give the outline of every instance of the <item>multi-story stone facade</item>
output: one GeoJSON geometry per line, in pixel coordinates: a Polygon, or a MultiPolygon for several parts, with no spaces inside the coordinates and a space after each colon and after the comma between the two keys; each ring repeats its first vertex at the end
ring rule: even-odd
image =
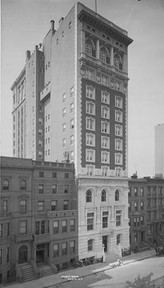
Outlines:
{"type": "Polygon", "coordinates": [[[71,263],[76,262],[78,253],[77,228],[78,221],[77,216],[77,194],[76,190],[73,164],[62,163],[31,161],[33,160],[5,157],[1,157],[1,197],[0,201],[1,206],[0,229],[0,276],[1,282],[9,281],[15,279],[16,275],[17,267],[25,263],[44,263],[48,265],[54,264],[59,269],[64,269],[71,263]]]}
{"type": "MultiPolygon", "coordinates": [[[[34,159],[43,159],[47,161],[60,161],[67,160],[74,162],[78,191],[78,228],[79,258],[82,259],[88,256],[88,252],[94,256],[103,254],[102,244],[104,243],[107,254],[120,251],[120,246],[127,249],[129,245],[129,228],[127,219],[128,199],[127,157],[128,153],[127,143],[128,137],[127,127],[128,111],[128,47],[132,42],[127,32],[80,3],[76,3],[66,17],[60,19],[58,27],[55,27],[53,19],[51,23],[51,28],[45,36],[42,46],[36,47],[32,56],[28,50],[25,67],[26,81],[26,89],[24,103],[26,103],[26,113],[29,120],[25,122],[25,131],[24,140],[26,144],[24,156],[34,159]],[[87,227],[87,223],[93,220],[87,220],[86,195],[89,189],[94,195],[91,207],[95,224],[91,232],[87,227]],[[104,212],[104,201],[96,202],[101,196],[102,190],[106,190],[106,207],[104,212]],[[101,227],[106,211],[107,225],[105,232],[101,227]],[[119,201],[115,203],[114,199],[115,193],[119,193],[119,201]],[[93,246],[87,244],[90,239],[95,239],[93,246]],[[119,229],[116,223],[116,219],[121,218],[119,229]],[[121,235],[119,241],[115,240],[118,234],[121,235]],[[113,200],[109,206],[109,199],[113,200]],[[84,241],[84,232],[87,240],[84,241]]],[[[19,80],[12,85],[13,99],[18,99],[17,87],[19,87],[19,80]]],[[[18,111],[20,106],[13,109],[13,115],[18,111]]],[[[18,134],[18,128],[15,133],[18,134]]]]}
{"type": "Polygon", "coordinates": [[[160,178],[149,178],[151,177],[138,178],[135,174],[129,181],[129,211],[130,233],[130,244],[132,249],[139,247],[143,243],[148,241],[149,243],[161,245],[159,244],[164,243],[164,179],[160,178]]]}

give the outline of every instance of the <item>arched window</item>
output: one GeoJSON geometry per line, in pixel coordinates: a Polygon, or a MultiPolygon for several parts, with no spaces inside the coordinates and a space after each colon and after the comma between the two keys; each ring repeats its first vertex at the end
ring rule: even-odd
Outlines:
{"type": "Polygon", "coordinates": [[[92,202],[92,194],[91,190],[87,190],[86,195],[86,202],[92,202]]]}
{"type": "Polygon", "coordinates": [[[115,193],[115,201],[119,201],[119,190],[116,190],[115,193]]]}
{"type": "Polygon", "coordinates": [[[27,246],[23,245],[25,246],[21,246],[19,249],[19,264],[26,263],[27,263],[28,259],[28,250],[27,246]]]}
{"type": "Polygon", "coordinates": [[[9,190],[9,182],[6,178],[3,182],[3,190],[9,190]]]}
{"type": "Polygon", "coordinates": [[[85,42],[85,52],[91,56],[94,57],[96,57],[96,53],[95,44],[93,40],[92,39],[88,39],[88,37],[85,42]]]}
{"type": "Polygon", "coordinates": [[[100,50],[100,56],[99,57],[101,61],[105,63],[110,64],[109,50],[105,47],[101,47],[100,50]]]}
{"type": "Polygon", "coordinates": [[[119,54],[115,53],[114,56],[114,66],[119,69],[122,70],[123,66],[122,68],[122,58],[119,54]]]}
{"type": "Polygon", "coordinates": [[[21,185],[20,186],[21,190],[25,190],[26,188],[26,180],[21,180],[21,185]]]}
{"type": "Polygon", "coordinates": [[[106,191],[104,190],[102,190],[101,195],[101,201],[104,202],[106,201],[106,191]]]}

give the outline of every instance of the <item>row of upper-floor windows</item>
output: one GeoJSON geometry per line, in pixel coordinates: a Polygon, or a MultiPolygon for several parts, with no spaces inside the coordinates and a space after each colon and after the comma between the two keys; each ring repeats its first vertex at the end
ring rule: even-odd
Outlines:
{"type": "MultiPolygon", "coordinates": [[[[95,87],[94,87],[91,85],[86,85],[86,97],[90,99],[95,100],[96,98],[95,87]]],[[[110,104],[110,94],[109,92],[105,90],[101,90],[101,102],[108,105],[110,104]]],[[[118,107],[116,108],[122,109],[123,107],[123,98],[119,95],[115,95],[115,107],[118,107]]]]}
{"type": "MultiPolygon", "coordinates": [[[[90,165],[86,165],[86,174],[90,176],[95,175],[95,165],[88,164],[90,165]]],[[[101,175],[106,177],[109,176],[110,172],[108,171],[110,171],[110,167],[106,165],[102,165],[104,166],[101,166],[101,175]]],[[[122,174],[122,169],[123,171],[122,167],[118,167],[120,166],[116,167],[115,168],[115,175],[116,177],[120,177],[122,174]]]]}
{"type": "MultiPolygon", "coordinates": [[[[86,145],[89,146],[95,147],[95,134],[91,133],[86,133],[86,145]]],[[[110,149],[110,137],[106,136],[101,136],[101,148],[110,149]]],[[[123,140],[121,139],[115,139],[115,150],[123,151],[121,150],[123,150],[123,140]]]]}
{"type": "MultiPolygon", "coordinates": [[[[91,117],[86,117],[86,128],[87,130],[96,131],[96,123],[95,118],[91,117]]],[[[101,120],[101,133],[108,134],[110,134],[110,122],[105,120],[106,121],[101,120]]],[[[123,135],[123,126],[119,124],[115,124],[115,135],[118,136],[122,137],[123,135]]]]}
{"type": "MultiPolygon", "coordinates": [[[[52,227],[50,227],[50,223],[48,221],[48,224],[45,220],[39,221],[35,221],[35,234],[37,235],[41,234],[50,233],[50,229],[51,230],[53,234],[63,233],[68,232],[75,232],[76,228],[76,220],[75,218],[71,218],[71,219],[54,220],[52,223],[52,227]]],[[[25,222],[27,223],[26,220],[25,222]]],[[[27,232],[27,229],[26,230],[27,232]]]]}
{"type": "Polygon", "coordinates": [[[11,236],[10,235],[10,223],[5,221],[5,223],[0,223],[0,238],[3,238],[11,236]]]}
{"type": "MultiPolygon", "coordinates": [[[[86,162],[95,162],[95,150],[90,149],[86,149],[86,162]]],[[[107,151],[101,151],[101,163],[105,164],[109,164],[110,162],[110,153],[107,151]]],[[[123,163],[123,155],[120,153],[115,153],[115,164],[122,165],[123,163]]]]}
{"type": "Polygon", "coordinates": [[[141,226],[145,224],[145,220],[144,216],[139,216],[141,217],[134,217],[130,219],[129,220],[129,226],[135,226],[133,227],[141,226]]]}
{"type": "MultiPolygon", "coordinates": [[[[93,230],[95,229],[96,219],[96,213],[92,212],[88,212],[90,213],[87,213],[86,230],[88,231],[93,230]]],[[[107,211],[103,211],[102,214],[102,228],[108,228],[110,224],[109,221],[109,212],[107,211]]],[[[121,226],[122,224],[122,210],[116,210],[115,213],[115,225],[117,226],[121,226]]]]}
{"type": "MultiPolygon", "coordinates": [[[[92,203],[94,199],[94,192],[89,189],[89,190],[86,191],[86,202],[88,203],[92,203]]],[[[100,198],[101,200],[99,201],[103,202],[107,202],[109,198],[109,196],[106,190],[104,189],[103,189],[100,194],[100,198]]],[[[120,201],[121,196],[121,192],[117,189],[114,194],[114,200],[116,201],[120,201]]]]}
{"type": "MultiPolygon", "coordinates": [[[[95,115],[96,115],[95,103],[91,101],[86,101],[86,114],[95,115]]],[[[110,119],[110,108],[106,106],[102,105],[101,106],[101,118],[110,119]]],[[[123,112],[119,110],[115,110],[115,121],[118,122],[122,123],[123,121],[123,112]]]]}
{"type": "Polygon", "coordinates": [[[129,197],[132,196],[138,197],[151,196],[163,196],[163,191],[164,191],[162,186],[149,186],[141,187],[137,187],[133,186],[135,187],[130,187],[129,190],[129,197]]]}
{"type": "Polygon", "coordinates": [[[18,106],[20,102],[24,99],[25,95],[25,81],[26,80],[22,81],[18,87],[17,88],[16,94],[14,90],[13,99],[13,105],[17,104],[18,106]]]}
{"type": "MultiPolygon", "coordinates": [[[[48,204],[46,201],[46,211],[50,211],[65,210],[69,210],[70,208],[70,201],[68,200],[60,200],[62,201],[55,200],[51,200],[48,204]]],[[[31,207],[30,209],[29,203],[27,199],[22,199],[18,201],[19,205],[18,211],[16,212],[25,213],[31,212],[31,207]]],[[[10,207],[11,205],[11,201],[9,200],[3,200],[1,205],[2,213],[12,212],[11,211],[10,207]]],[[[40,201],[36,201],[37,208],[37,212],[44,212],[45,210],[45,201],[43,200],[38,200],[40,201]]]]}
{"type": "Polygon", "coordinates": [[[147,211],[147,221],[151,221],[159,219],[157,220],[164,220],[164,211],[159,211],[161,210],[157,211],[147,211]]]}
{"type": "Polygon", "coordinates": [[[94,40],[95,39],[87,38],[85,40],[85,52],[90,56],[94,58],[96,58],[96,57],[103,62],[109,65],[113,65],[115,67],[120,70],[123,70],[123,53],[118,52],[118,50],[108,46],[109,45],[102,45],[96,47],[96,44],[94,40]],[[97,55],[96,54],[97,47],[98,47],[99,51],[97,55]],[[112,56],[111,52],[112,48],[114,50],[112,56]]]}

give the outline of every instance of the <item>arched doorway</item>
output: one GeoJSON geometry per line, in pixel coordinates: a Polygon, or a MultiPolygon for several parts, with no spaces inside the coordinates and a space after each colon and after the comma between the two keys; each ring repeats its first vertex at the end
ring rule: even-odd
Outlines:
{"type": "Polygon", "coordinates": [[[21,246],[19,249],[19,262],[18,260],[19,264],[27,263],[28,261],[28,250],[27,246],[23,245],[25,246],[21,246]]]}

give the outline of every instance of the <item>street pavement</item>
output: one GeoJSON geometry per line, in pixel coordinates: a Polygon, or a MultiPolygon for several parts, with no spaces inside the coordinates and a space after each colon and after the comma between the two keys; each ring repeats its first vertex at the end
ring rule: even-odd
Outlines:
{"type": "MultiPolygon", "coordinates": [[[[156,253],[154,249],[150,249],[145,251],[139,252],[135,254],[133,253],[130,255],[123,257],[122,256],[123,265],[117,268],[109,269],[111,265],[111,263],[99,263],[83,267],[81,267],[71,270],[63,271],[53,275],[38,279],[23,283],[19,283],[11,284],[8,286],[11,288],[43,288],[50,287],[48,288],[67,287],[86,287],[88,286],[83,286],[82,283],[85,279],[85,277],[89,279],[93,276],[98,276],[98,274],[100,278],[106,277],[111,278],[111,277],[108,272],[112,273],[117,270],[117,274],[119,272],[118,268],[124,267],[129,264],[135,262],[141,261],[141,260],[149,258],[154,257],[156,253]],[[71,286],[71,283],[75,285],[71,286]]],[[[163,262],[164,264],[164,259],[162,256],[163,262]]],[[[112,287],[118,287],[116,286],[109,286],[112,287]]],[[[107,286],[103,286],[104,288],[107,286]]],[[[96,286],[99,287],[101,286],[96,286]]]]}

